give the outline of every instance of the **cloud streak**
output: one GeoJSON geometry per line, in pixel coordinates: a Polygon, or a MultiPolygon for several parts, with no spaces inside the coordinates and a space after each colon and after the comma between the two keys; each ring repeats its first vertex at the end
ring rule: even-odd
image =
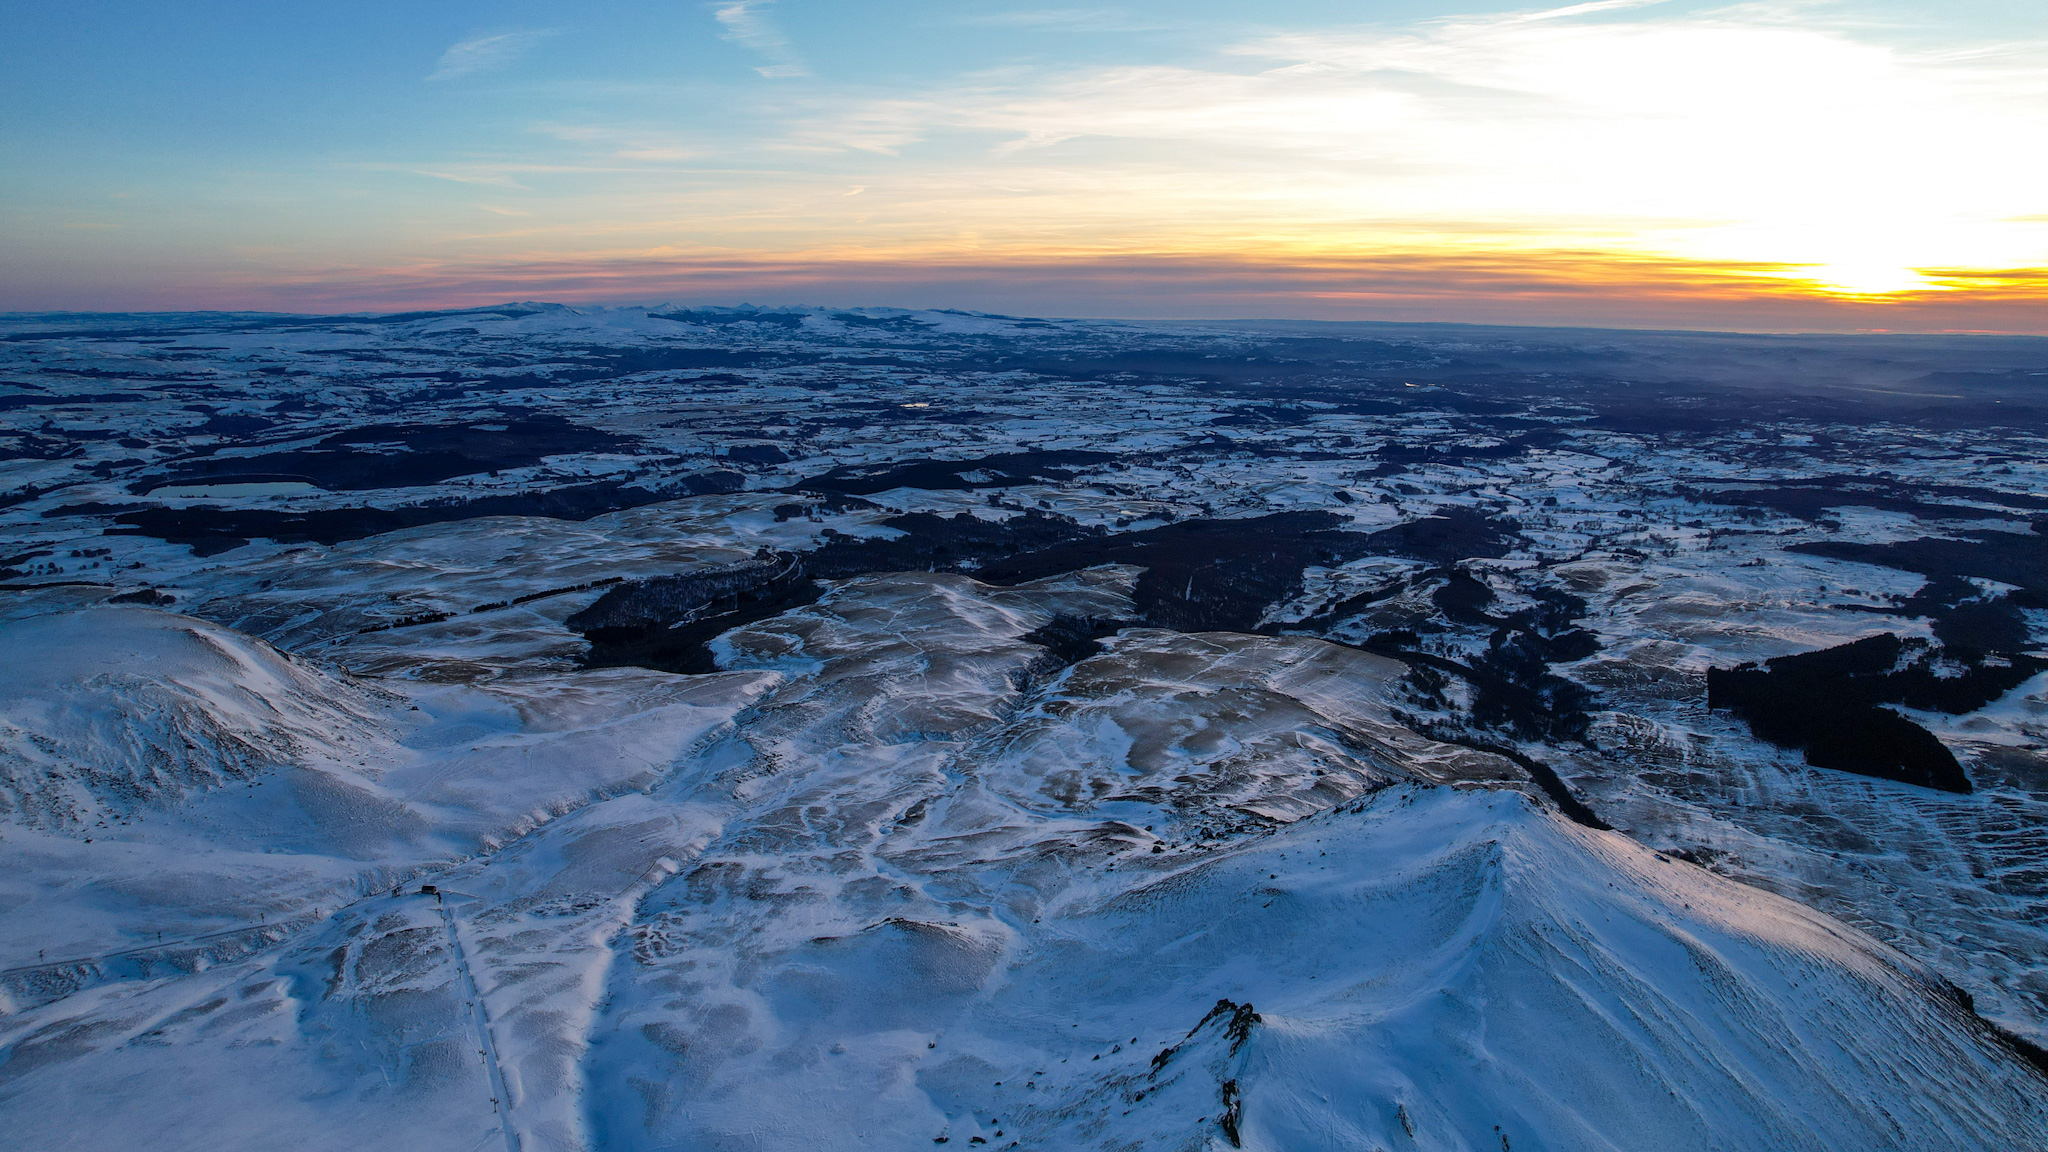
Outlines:
{"type": "Polygon", "coordinates": [[[966,15],[960,18],[960,23],[985,26],[1034,28],[1052,31],[1081,32],[1144,32],[1168,30],[1175,26],[1162,21],[1141,19],[1124,10],[1115,8],[1057,8],[1019,10],[966,15]]]}
{"type": "Polygon", "coordinates": [[[322,311],[477,305],[531,297],[582,302],[766,299],[973,308],[1000,312],[1064,316],[1441,320],[1448,310],[1471,322],[1656,328],[1711,327],[1768,331],[1970,331],[2048,332],[2048,271],[2018,269],[2005,272],[1995,290],[1927,291],[1876,301],[1805,292],[1775,267],[1616,257],[1609,252],[1561,250],[1507,254],[1388,253],[1314,261],[1196,256],[1009,252],[935,258],[927,254],[869,255],[829,251],[750,256],[715,252],[620,253],[479,260],[418,260],[386,267],[330,268],[291,284],[218,285],[213,305],[322,311]]]}
{"type": "Polygon", "coordinates": [[[516,30],[467,38],[452,45],[441,56],[434,71],[425,78],[430,81],[449,81],[505,67],[527,52],[536,43],[553,33],[549,30],[516,30]]]}
{"type": "Polygon", "coordinates": [[[764,11],[774,0],[734,0],[714,8],[714,17],[723,28],[723,37],[752,51],[768,62],[754,70],[769,79],[801,78],[809,75],[809,70],[797,56],[784,35],[764,11]]]}

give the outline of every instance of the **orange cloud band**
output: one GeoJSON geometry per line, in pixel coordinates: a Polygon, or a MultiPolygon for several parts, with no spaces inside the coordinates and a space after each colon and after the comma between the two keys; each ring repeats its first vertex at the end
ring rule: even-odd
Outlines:
{"type": "Polygon", "coordinates": [[[100,305],[127,307],[207,307],[325,312],[472,306],[519,298],[588,303],[665,300],[938,307],[1075,316],[1441,321],[1542,325],[1802,331],[1969,331],[2048,335],[2048,269],[1924,270],[1936,288],[1877,297],[1846,295],[1800,279],[1797,267],[1691,261],[1595,251],[1548,250],[1467,253],[1281,254],[1276,257],[1164,253],[848,254],[770,256],[677,252],[411,264],[268,276],[256,272],[164,288],[162,300],[100,305]]]}

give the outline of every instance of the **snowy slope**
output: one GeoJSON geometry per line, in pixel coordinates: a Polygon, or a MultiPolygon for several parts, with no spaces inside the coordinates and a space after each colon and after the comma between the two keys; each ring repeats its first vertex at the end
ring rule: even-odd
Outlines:
{"type": "MultiPolygon", "coordinates": [[[[1004,590],[945,575],[867,578],[726,638],[726,663],[774,670],[666,679],[723,708],[676,702],[660,716],[702,715],[664,772],[545,811],[535,789],[594,752],[568,755],[550,724],[631,749],[618,695],[450,709],[405,737],[415,757],[386,769],[426,828],[498,828],[499,841],[432,874],[438,895],[368,890],[261,947],[129,962],[42,1004],[19,979],[0,1091],[7,1121],[53,1148],[84,1148],[147,1129],[162,1148],[335,1147],[445,1148],[924,1147],[939,1139],[1023,1147],[1518,1148],[2014,1148],[2044,1121],[2040,1083],[1932,978],[1866,937],[1796,905],[1564,820],[1518,790],[1431,784],[1404,762],[1507,776],[1511,768],[1398,730],[1380,699],[1399,667],[1315,640],[1132,632],[1064,671],[1022,637],[1061,615],[1114,614],[1131,575],[1114,567],[1004,590]],[[1055,782],[1062,764],[1115,788],[1055,782]]],[[[295,847],[308,868],[343,849],[309,841],[295,847]]]]}
{"type": "Polygon", "coordinates": [[[1168,1149],[2014,1149],[2039,1145],[2048,1084],[2007,1036],[2048,1037],[2048,674],[2029,673],[2048,638],[2040,345],[1457,330],[1110,324],[889,310],[511,307],[408,318],[0,318],[0,1067],[0,1143],[31,1149],[1168,1149]],[[1708,671],[1883,636],[1949,645],[1937,675],[2014,671],[1996,697],[1956,713],[1888,703],[1956,761],[1970,792],[1814,765],[1705,699],[1708,671]]]}
{"type": "Polygon", "coordinates": [[[391,885],[485,854],[599,799],[652,787],[778,679],[770,673],[680,679],[634,669],[481,688],[391,682],[371,687],[225,628],[155,609],[115,606],[6,624],[17,660],[0,703],[10,725],[7,766],[19,809],[0,849],[7,864],[0,888],[8,929],[0,937],[0,989],[24,1005],[137,973],[181,970],[276,943],[391,885]]]}
{"type": "Polygon", "coordinates": [[[32,827],[77,828],[123,817],[140,808],[173,806],[193,793],[251,781],[260,773],[297,762],[384,753],[393,700],[298,662],[259,641],[197,619],[139,607],[113,606],[93,611],[34,617],[0,624],[0,649],[16,655],[0,666],[0,814],[32,827]]]}
{"type": "Polygon", "coordinates": [[[2022,1147],[2044,1117],[2039,1091],[1952,1006],[1872,941],[1790,904],[1543,813],[1521,795],[1402,787],[1379,794],[1362,809],[1314,818],[1187,865],[1069,867],[1029,920],[956,897],[1031,883],[1029,859],[914,870],[911,883],[957,896],[855,927],[821,933],[816,909],[785,911],[782,931],[749,933],[736,961],[693,940],[689,925],[768,914],[736,884],[670,902],[672,922],[647,935],[598,1052],[614,1089],[601,1116],[607,1144],[620,1147],[815,1147],[857,1132],[878,1148],[986,1138],[996,1147],[1208,1148],[1232,1143],[1226,1111],[1246,1148],[1614,1149],[2022,1147]]]}

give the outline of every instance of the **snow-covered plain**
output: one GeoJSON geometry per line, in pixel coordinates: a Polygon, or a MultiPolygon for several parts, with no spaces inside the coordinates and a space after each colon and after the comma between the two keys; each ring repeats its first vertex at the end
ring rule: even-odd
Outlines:
{"type": "MultiPolygon", "coordinates": [[[[1220,1148],[1375,1150],[2027,1148],[2048,1128],[2048,931],[2048,671],[2033,676],[2048,623],[2048,341],[1770,338],[1381,326],[1142,325],[870,310],[519,307],[402,317],[46,316],[0,320],[0,1136],[30,1149],[1220,1148]],[[1822,766],[1706,696],[1708,671],[1887,636],[1906,645],[1885,676],[1934,678],[1890,704],[1960,767],[1968,792],[1822,766]]],[[[1843,680],[1793,682],[1782,691],[1833,709],[1843,680]]]]}

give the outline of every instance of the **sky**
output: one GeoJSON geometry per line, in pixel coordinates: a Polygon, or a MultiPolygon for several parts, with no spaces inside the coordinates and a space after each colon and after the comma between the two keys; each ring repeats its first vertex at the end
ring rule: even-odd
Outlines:
{"type": "Polygon", "coordinates": [[[514,300],[936,306],[1060,316],[1274,317],[1771,330],[2048,331],[2048,5],[2038,0],[1606,0],[1549,8],[1471,0],[1145,0],[1109,5],[948,0],[742,0],[558,3],[361,0],[357,3],[0,1],[0,310],[256,309],[329,312],[465,306],[514,300]]]}

